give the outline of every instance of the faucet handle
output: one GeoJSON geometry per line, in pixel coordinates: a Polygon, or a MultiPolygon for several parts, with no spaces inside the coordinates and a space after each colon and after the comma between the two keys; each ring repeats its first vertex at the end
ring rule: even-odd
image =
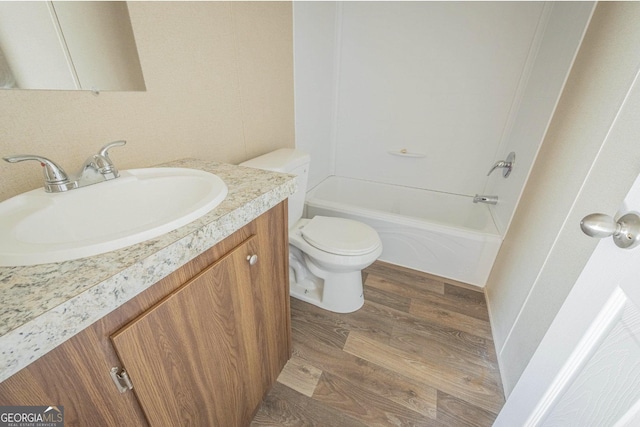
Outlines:
{"type": "Polygon", "coordinates": [[[122,140],[118,140],[110,143],[104,146],[99,150],[98,155],[102,160],[98,166],[102,174],[107,174],[112,173],[116,177],[119,175],[117,170],[113,164],[108,154],[109,150],[114,147],[126,145],[126,141],[122,140]]]}
{"type": "Polygon", "coordinates": [[[491,175],[491,174],[495,169],[500,168],[511,168],[511,165],[507,165],[507,162],[503,161],[499,161],[497,162],[496,162],[487,174],[487,176],[491,175]]]}
{"type": "Polygon", "coordinates": [[[108,153],[109,150],[114,147],[127,145],[125,140],[118,140],[120,141],[115,141],[105,145],[99,150],[98,154],[104,157],[109,158],[108,153]]]}
{"type": "Polygon", "coordinates": [[[75,188],[74,183],[70,181],[63,168],[58,165],[54,162],[44,157],[35,155],[16,155],[2,158],[7,162],[14,163],[29,160],[39,161],[43,168],[43,172],[45,183],[44,187],[46,192],[63,192],[75,188]]]}
{"type": "Polygon", "coordinates": [[[490,170],[487,175],[488,177],[496,168],[501,168],[505,169],[503,172],[503,177],[506,178],[509,176],[513,168],[515,161],[515,152],[510,152],[506,159],[502,161],[497,161],[490,170]]]}

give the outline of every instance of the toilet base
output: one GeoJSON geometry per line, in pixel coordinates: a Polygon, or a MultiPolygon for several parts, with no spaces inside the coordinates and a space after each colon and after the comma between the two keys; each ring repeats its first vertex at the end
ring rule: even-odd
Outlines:
{"type": "Polygon", "coordinates": [[[290,244],[289,265],[290,296],[296,298],[332,312],[341,313],[348,313],[356,311],[364,305],[362,274],[361,269],[371,264],[380,253],[374,253],[370,261],[349,266],[334,266],[330,269],[326,266],[322,267],[318,265],[316,261],[294,246],[290,244]]]}
{"type": "Polygon", "coordinates": [[[329,285],[327,288],[325,280],[315,277],[312,279],[315,286],[309,286],[309,277],[306,278],[304,284],[295,283],[294,275],[290,275],[290,296],[314,305],[326,310],[338,313],[346,313],[355,312],[363,306],[364,302],[363,289],[360,270],[352,273],[345,273],[334,275],[329,280],[329,285]]]}

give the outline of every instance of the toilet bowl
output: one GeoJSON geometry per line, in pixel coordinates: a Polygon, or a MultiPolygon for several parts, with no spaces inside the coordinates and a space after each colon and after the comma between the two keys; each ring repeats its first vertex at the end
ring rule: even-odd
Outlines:
{"type": "Polygon", "coordinates": [[[289,235],[290,295],[296,298],[333,312],[346,313],[358,310],[364,303],[362,276],[361,270],[372,264],[382,254],[382,243],[376,231],[366,224],[352,220],[340,218],[317,216],[310,219],[302,218],[310,158],[307,154],[291,149],[280,149],[240,164],[256,168],[289,173],[297,176],[298,186],[296,193],[289,198],[289,235]]]}
{"type": "Polygon", "coordinates": [[[300,219],[290,231],[289,237],[290,249],[290,294],[297,298],[334,312],[345,313],[356,311],[364,304],[362,277],[361,270],[372,264],[382,254],[382,246],[377,232],[366,224],[346,219],[317,216],[311,219],[300,219]],[[296,269],[296,263],[302,264],[296,269]]]}

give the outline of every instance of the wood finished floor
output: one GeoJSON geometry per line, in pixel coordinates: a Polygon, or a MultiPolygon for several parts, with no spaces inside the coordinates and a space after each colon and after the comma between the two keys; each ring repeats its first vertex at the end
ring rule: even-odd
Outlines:
{"type": "Polygon", "coordinates": [[[383,263],[377,262],[364,271],[365,282],[365,305],[358,312],[347,314],[332,313],[291,298],[293,355],[255,416],[253,426],[491,426],[504,401],[484,295],[466,285],[383,263]]]}

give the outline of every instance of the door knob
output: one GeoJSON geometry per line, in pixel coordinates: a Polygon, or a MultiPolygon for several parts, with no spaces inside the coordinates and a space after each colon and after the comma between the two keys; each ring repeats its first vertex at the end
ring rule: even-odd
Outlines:
{"type": "Polygon", "coordinates": [[[580,223],[581,229],[586,235],[597,238],[603,238],[612,236],[615,244],[619,247],[629,249],[633,248],[640,243],[640,216],[634,213],[628,213],[622,216],[616,221],[611,217],[605,214],[595,213],[584,217],[580,223]]]}
{"type": "Polygon", "coordinates": [[[246,258],[250,265],[254,265],[256,264],[258,260],[258,256],[255,254],[251,255],[248,255],[247,258],[246,258]]]}

